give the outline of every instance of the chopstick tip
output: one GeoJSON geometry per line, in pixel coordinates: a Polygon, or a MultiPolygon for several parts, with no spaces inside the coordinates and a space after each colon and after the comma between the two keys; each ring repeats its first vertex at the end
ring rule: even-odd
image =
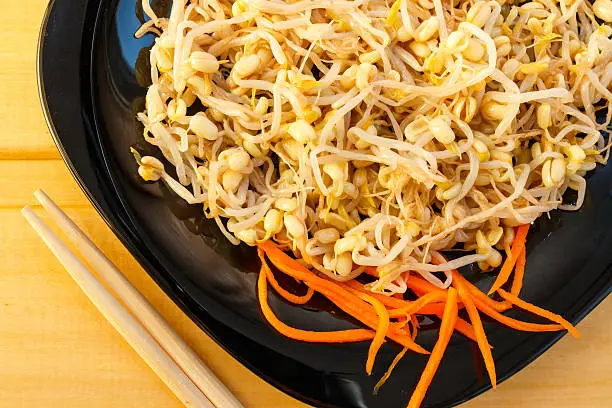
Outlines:
{"type": "Polygon", "coordinates": [[[35,198],[39,201],[39,202],[49,198],[47,194],[41,189],[37,189],[34,193],[35,198]]]}
{"type": "Polygon", "coordinates": [[[24,218],[29,221],[31,221],[36,215],[30,206],[26,205],[21,209],[21,213],[24,218]]]}

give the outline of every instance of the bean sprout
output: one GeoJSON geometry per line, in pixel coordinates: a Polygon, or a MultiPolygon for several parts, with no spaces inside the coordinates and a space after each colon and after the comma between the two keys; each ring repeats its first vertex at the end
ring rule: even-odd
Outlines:
{"type": "Polygon", "coordinates": [[[356,277],[367,267],[377,267],[378,279],[369,285],[370,290],[388,294],[406,292],[405,273],[417,273],[436,286],[446,288],[451,284],[450,270],[476,262],[483,271],[499,266],[500,251],[508,249],[502,238],[515,226],[530,222],[553,209],[578,210],[585,199],[585,173],[606,162],[609,154],[609,125],[597,123],[596,114],[602,110],[612,117],[612,30],[606,8],[593,9],[592,2],[547,0],[517,4],[494,1],[386,0],[354,1],[304,0],[289,2],[277,0],[175,0],[169,17],[156,16],[148,0],[143,0],[143,9],[149,18],[136,35],[156,34],[150,56],[152,85],[147,94],[145,111],[137,116],[144,126],[144,139],[157,147],[175,172],[168,173],[159,159],[137,157],[140,175],[147,181],[163,180],[174,192],[190,204],[200,204],[232,243],[256,244],[269,238],[326,275],[343,282],[356,277]],[[453,249],[461,255],[450,261],[433,265],[431,256],[453,249]],[[565,190],[577,191],[576,202],[564,202],[565,190]],[[351,256],[353,267],[337,260],[351,256]]]}

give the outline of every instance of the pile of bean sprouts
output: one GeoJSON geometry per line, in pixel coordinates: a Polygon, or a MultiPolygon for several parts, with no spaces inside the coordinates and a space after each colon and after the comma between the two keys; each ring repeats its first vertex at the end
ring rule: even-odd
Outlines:
{"type": "Polygon", "coordinates": [[[137,156],[140,177],[148,181],[161,180],[188,203],[202,205],[205,216],[214,220],[230,242],[252,245],[269,239],[320,272],[340,281],[353,279],[369,267],[376,267],[378,279],[369,285],[370,290],[389,294],[406,292],[405,273],[410,271],[445,289],[451,282],[450,270],[476,262],[483,271],[499,266],[513,239],[515,226],[528,223],[553,209],[576,210],[583,204],[586,173],[608,160],[608,125],[612,116],[612,0],[541,0],[524,2],[445,0],[174,0],[169,18],[156,16],[148,0],[143,0],[143,9],[149,18],[136,35],[156,34],[150,54],[152,84],[146,95],[146,111],[139,114],[146,141],[156,146],[173,168],[169,174],[159,158],[137,156]],[[431,264],[432,254],[453,249],[461,256],[440,265],[431,264]],[[575,199],[564,203],[564,192],[575,189],[575,199]],[[596,114],[606,118],[598,125],[596,114]]]}

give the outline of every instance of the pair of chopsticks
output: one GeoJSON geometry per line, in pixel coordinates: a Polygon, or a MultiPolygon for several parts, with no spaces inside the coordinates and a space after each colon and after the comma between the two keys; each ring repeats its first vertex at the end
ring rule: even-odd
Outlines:
{"type": "Polygon", "coordinates": [[[241,404],[210,370],[204,364],[197,355],[178,335],[146,299],[61,209],[43,192],[43,191],[39,190],[34,193],[36,198],[98,276],[100,281],[95,277],[85,265],[37,215],[27,205],[22,211],[23,215],[92,302],[105,317],[181,401],[187,407],[218,408],[244,408],[241,404]],[[103,282],[113,292],[115,296],[104,287],[103,282]]]}

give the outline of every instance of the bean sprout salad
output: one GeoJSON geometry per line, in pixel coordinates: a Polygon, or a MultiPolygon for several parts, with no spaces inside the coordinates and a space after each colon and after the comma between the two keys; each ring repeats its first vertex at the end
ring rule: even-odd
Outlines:
{"type": "MultiPolygon", "coordinates": [[[[146,95],[146,110],[138,114],[146,141],[158,148],[166,163],[155,157],[136,154],[139,175],[146,181],[162,181],[189,204],[201,205],[205,216],[213,220],[231,243],[258,246],[264,267],[260,279],[281,291],[266,264],[266,256],[280,269],[336,303],[354,304],[339,295],[326,296],[327,285],[342,289],[370,308],[377,322],[352,338],[376,342],[385,315],[380,310],[405,310],[412,295],[446,307],[430,310],[448,324],[453,308],[466,310],[472,322],[462,328],[486,351],[475,318],[486,306],[498,312],[510,305],[521,307],[517,291],[500,289],[513,272],[520,281],[524,264],[524,239],[530,222],[554,209],[578,210],[584,202],[587,172],[608,161],[612,95],[612,0],[475,1],[471,0],[174,0],[169,16],[157,16],[147,0],[141,6],[149,18],[136,34],[157,36],[150,52],[151,84],[146,95]],[[462,280],[456,269],[472,263],[484,271],[502,268],[493,292],[504,299],[494,301],[462,280]],[[441,254],[453,250],[452,261],[441,254]],[[392,306],[390,298],[407,304],[392,306]]],[[[388,316],[384,340],[399,321],[417,328],[413,315],[425,312],[418,308],[388,316]]],[[[408,340],[392,340],[410,349],[408,340]]],[[[456,313],[451,332],[460,326],[456,313]]]]}

